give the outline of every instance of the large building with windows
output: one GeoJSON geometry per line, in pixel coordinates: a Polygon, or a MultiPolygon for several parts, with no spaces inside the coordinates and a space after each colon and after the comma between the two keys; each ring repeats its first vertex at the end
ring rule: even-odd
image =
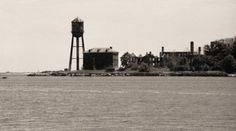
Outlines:
{"type": "Polygon", "coordinates": [[[84,70],[100,70],[110,68],[118,68],[118,52],[113,50],[111,46],[110,48],[96,48],[90,49],[84,52],[83,59],[83,66],[84,70]]]}

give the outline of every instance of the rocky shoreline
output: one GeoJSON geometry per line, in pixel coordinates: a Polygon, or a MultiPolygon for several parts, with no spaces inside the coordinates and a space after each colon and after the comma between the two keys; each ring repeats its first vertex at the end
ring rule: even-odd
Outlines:
{"type": "Polygon", "coordinates": [[[193,72],[189,71],[173,72],[170,71],[166,72],[144,72],[126,71],[116,71],[112,72],[100,71],[69,71],[71,72],[65,71],[47,71],[43,72],[40,72],[27,74],[27,76],[83,76],[87,77],[112,76],[218,76],[225,77],[229,76],[234,77],[236,76],[236,74],[228,74],[224,72],[218,71],[209,71],[193,72]]]}

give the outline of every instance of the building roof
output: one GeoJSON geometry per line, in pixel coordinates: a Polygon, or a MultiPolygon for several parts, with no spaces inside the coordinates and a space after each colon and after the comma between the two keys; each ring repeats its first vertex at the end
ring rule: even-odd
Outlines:
{"type": "Polygon", "coordinates": [[[138,57],[133,53],[131,53],[131,57],[138,57]]]}
{"type": "Polygon", "coordinates": [[[162,53],[192,53],[189,51],[165,51],[162,53]]]}
{"type": "Polygon", "coordinates": [[[85,53],[117,53],[119,52],[115,51],[111,48],[94,48],[90,49],[84,52],[85,53]]]}
{"type": "Polygon", "coordinates": [[[83,22],[83,20],[77,17],[77,19],[76,17],[73,21],[72,19],[72,22],[83,22]]]}
{"type": "MultiPolygon", "coordinates": [[[[165,55],[178,56],[185,56],[188,55],[186,56],[191,55],[191,52],[189,51],[172,51],[174,52],[168,51],[170,52],[161,52],[163,56],[165,55]]],[[[198,53],[197,52],[193,52],[193,55],[198,55],[198,53]]]]}

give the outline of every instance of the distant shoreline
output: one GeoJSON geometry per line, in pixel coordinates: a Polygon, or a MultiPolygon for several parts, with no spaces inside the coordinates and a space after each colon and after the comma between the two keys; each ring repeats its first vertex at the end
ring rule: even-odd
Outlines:
{"type": "Polygon", "coordinates": [[[165,72],[146,72],[128,71],[121,71],[107,72],[103,70],[96,70],[98,71],[90,70],[86,70],[84,71],[69,71],[71,72],[65,71],[50,71],[34,73],[27,74],[27,76],[74,76],[83,77],[81,76],[88,77],[92,77],[115,76],[125,76],[123,77],[132,76],[200,76],[209,77],[207,76],[214,77],[226,77],[230,76],[231,77],[235,77],[236,75],[236,74],[228,74],[224,72],[218,71],[204,71],[196,72],[198,71],[193,72],[189,71],[181,71],[175,72],[171,71],[165,72]]]}

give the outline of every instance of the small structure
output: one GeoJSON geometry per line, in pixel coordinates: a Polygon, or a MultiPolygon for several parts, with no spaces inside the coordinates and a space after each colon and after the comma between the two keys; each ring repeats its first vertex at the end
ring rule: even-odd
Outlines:
{"type": "Polygon", "coordinates": [[[118,52],[113,50],[111,46],[110,48],[97,48],[89,49],[89,50],[84,52],[83,66],[84,70],[98,70],[110,68],[117,68],[118,66],[118,52]]]}

